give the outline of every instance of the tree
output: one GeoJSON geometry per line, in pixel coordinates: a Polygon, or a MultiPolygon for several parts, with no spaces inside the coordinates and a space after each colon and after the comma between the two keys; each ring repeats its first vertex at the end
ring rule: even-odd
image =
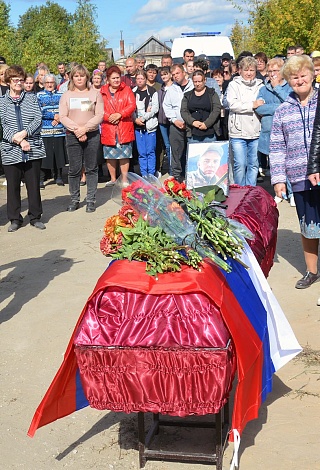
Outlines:
{"type": "Polygon", "coordinates": [[[230,38],[234,50],[235,56],[236,58],[240,53],[241,51],[246,50],[251,50],[251,44],[250,46],[251,38],[250,30],[249,26],[242,25],[237,19],[231,31],[230,38]]]}
{"type": "Polygon", "coordinates": [[[69,14],[66,9],[54,2],[47,0],[46,5],[30,7],[19,19],[16,31],[10,24],[10,8],[4,1],[0,0],[0,27],[2,32],[0,54],[6,58],[8,63],[19,63],[28,71],[34,71],[38,62],[44,61],[49,67],[51,71],[55,72],[58,61],[69,62],[73,61],[82,63],[87,66],[89,70],[95,68],[98,61],[107,58],[106,47],[107,41],[100,37],[95,19],[96,15],[96,7],[87,0],[78,0],[78,6],[74,15],[69,14]]]}
{"type": "Polygon", "coordinates": [[[106,53],[105,48],[107,43],[105,39],[101,39],[96,22],[96,7],[88,0],[78,0],[78,6],[75,12],[72,23],[72,33],[73,37],[72,41],[73,45],[72,49],[73,55],[73,59],[71,60],[84,64],[90,70],[94,69],[100,59],[106,58],[106,53]]]}
{"type": "Polygon", "coordinates": [[[37,62],[44,61],[52,71],[56,71],[57,62],[70,60],[70,51],[72,42],[70,36],[70,26],[72,17],[64,8],[53,2],[47,1],[45,5],[38,7],[32,7],[27,10],[25,14],[20,17],[17,30],[17,38],[19,45],[20,56],[19,61],[26,69],[31,71],[35,69],[37,62]]]}
{"type": "MultiPolygon", "coordinates": [[[[270,58],[277,54],[286,54],[286,49],[289,45],[302,44],[307,52],[320,48],[319,25],[320,27],[320,4],[319,0],[297,0],[293,2],[290,0],[247,0],[245,5],[248,15],[248,22],[252,32],[251,45],[253,52],[264,51],[270,58]]],[[[239,9],[243,10],[243,4],[235,4],[239,9]]]]}
{"type": "Polygon", "coordinates": [[[5,1],[0,0],[0,20],[1,42],[0,55],[4,57],[9,64],[14,62],[15,40],[15,32],[14,28],[10,23],[10,6],[4,2],[5,1]]]}

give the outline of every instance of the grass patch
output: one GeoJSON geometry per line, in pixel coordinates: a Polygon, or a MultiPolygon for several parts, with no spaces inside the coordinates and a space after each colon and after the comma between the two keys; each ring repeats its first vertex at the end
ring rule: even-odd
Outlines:
{"type": "Polygon", "coordinates": [[[307,366],[320,366],[320,350],[315,350],[313,349],[308,345],[304,347],[302,352],[297,356],[296,355],[295,361],[304,363],[307,366]]]}

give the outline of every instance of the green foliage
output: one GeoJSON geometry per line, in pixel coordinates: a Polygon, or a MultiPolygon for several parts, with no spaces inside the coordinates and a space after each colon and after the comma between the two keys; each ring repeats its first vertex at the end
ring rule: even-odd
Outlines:
{"type": "MultiPolygon", "coordinates": [[[[298,44],[302,44],[307,53],[320,48],[319,25],[320,27],[320,4],[319,0],[297,0],[293,2],[292,0],[247,0],[245,5],[249,16],[249,29],[251,32],[245,48],[251,50],[255,53],[261,51],[266,52],[267,56],[272,57],[277,54],[285,54],[288,46],[298,44]]],[[[237,46],[239,42],[243,44],[244,39],[248,32],[247,26],[242,26],[236,23],[232,30],[232,36],[233,44],[237,46]]],[[[243,10],[243,3],[234,5],[243,10]]]]}
{"type": "Polygon", "coordinates": [[[118,227],[123,236],[121,249],[111,256],[116,259],[124,259],[142,261],[146,261],[146,271],[149,275],[156,276],[160,273],[169,272],[176,272],[181,270],[181,265],[186,264],[198,270],[202,259],[194,250],[189,247],[183,247],[176,244],[159,226],[152,227],[140,217],[134,227],[130,228],[118,227]],[[185,257],[181,252],[182,248],[186,250],[185,257]]]}
{"type": "Polygon", "coordinates": [[[230,38],[234,50],[235,56],[236,58],[240,53],[241,51],[250,49],[249,48],[250,38],[250,29],[248,26],[244,25],[237,20],[236,21],[231,31],[230,38]]]}
{"type": "Polygon", "coordinates": [[[66,9],[56,3],[49,0],[43,6],[31,6],[20,18],[16,29],[11,26],[9,21],[10,15],[10,6],[0,0],[0,26],[2,34],[1,49],[1,55],[5,56],[8,63],[19,63],[28,71],[34,71],[37,63],[43,61],[48,65],[51,71],[55,73],[58,61],[69,62],[73,61],[83,63],[90,71],[95,68],[99,60],[105,58],[107,41],[99,36],[98,28],[96,24],[96,7],[88,0],[78,0],[78,5],[74,15],[69,14],[66,9]]]}
{"type": "Polygon", "coordinates": [[[1,42],[1,46],[0,55],[6,58],[7,62],[9,63],[13,56],[15,48],[15,32],[13,28],[10,23],[10,6],[4,2],[5,1],[0,0],[0,20],[1,42]]]}
{"type": "Polygon", "coordinates": [[[64,8],[53,2],[47,1],[45,5],[38,7],[31,7],[25,14],[20,17],[17,33],[20,53],[20,62],[27,70],[31,71],[35,69],[37,63],[42,61],[46,63],[53,72],[55,72],[58,61],[69,61],[70,37],[69,31],[71,20],[71,16],[64,8]]]}
{"type": "Polygon", "coordinates": [[[106,57],[105,46],[106,48],[106,42],[104,39],[100,39],[98,28],[95,22],[96,14],[96,7],[91,4],[90,0],[78,0],[78,6],[73,18],[71,28],[72,26],[72,45],[73,61],[85,64],[89,70],[92,70],[100,59],[106,57]]]}

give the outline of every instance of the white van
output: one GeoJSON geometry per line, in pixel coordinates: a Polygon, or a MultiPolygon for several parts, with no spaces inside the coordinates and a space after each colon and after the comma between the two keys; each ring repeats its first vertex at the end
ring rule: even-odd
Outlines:
{"type": "Polygon", "coordinates": [[[221,58],[222,54],[228,52],[234,59],[234,51],[229,37],[225,36],[221,36],[219,32],[203,32],[199,33],[181,33],[181,38],[174,38],[172,46],[171,53],[174,63],[183,63],[183,53],[185,49],[192,49],[195,53],[196,58],[201,54],[205,54],[210,62],[210,69],[212,70],[221,67],[221,58]]]}

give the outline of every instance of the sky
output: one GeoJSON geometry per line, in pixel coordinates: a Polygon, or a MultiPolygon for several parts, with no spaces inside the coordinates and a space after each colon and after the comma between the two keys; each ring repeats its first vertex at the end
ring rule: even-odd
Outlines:
{"type": "MultiPolygon", "coordinates": [[[[225,35],[229,35],[232,27],[236,19],[241,20],[246,16],[233,6],[232,2],[227,0],[220,2],[216,0],[114,0],[92,0],[91,3],[95,5],[97,14],[96,20],[100,33],[108,42],[108,46],[113,48],[115,59],[119,58],[119,42],[122,34],[125,44],[125,55],[129,55],[133,51],[152,35],[170,47],[170,40],[180,36],[181,32],[218,31],[225,35]]],[[[22,0],[7,0],[11,7],[10,19],[15,27],[18,23],[20,15],[24,14],[30,7],[45,5],[46,1],[22,0]]],[[[76,0],[51,0],[65,8],[69,12],[73,14],[77,6],[76,0]]]]}

